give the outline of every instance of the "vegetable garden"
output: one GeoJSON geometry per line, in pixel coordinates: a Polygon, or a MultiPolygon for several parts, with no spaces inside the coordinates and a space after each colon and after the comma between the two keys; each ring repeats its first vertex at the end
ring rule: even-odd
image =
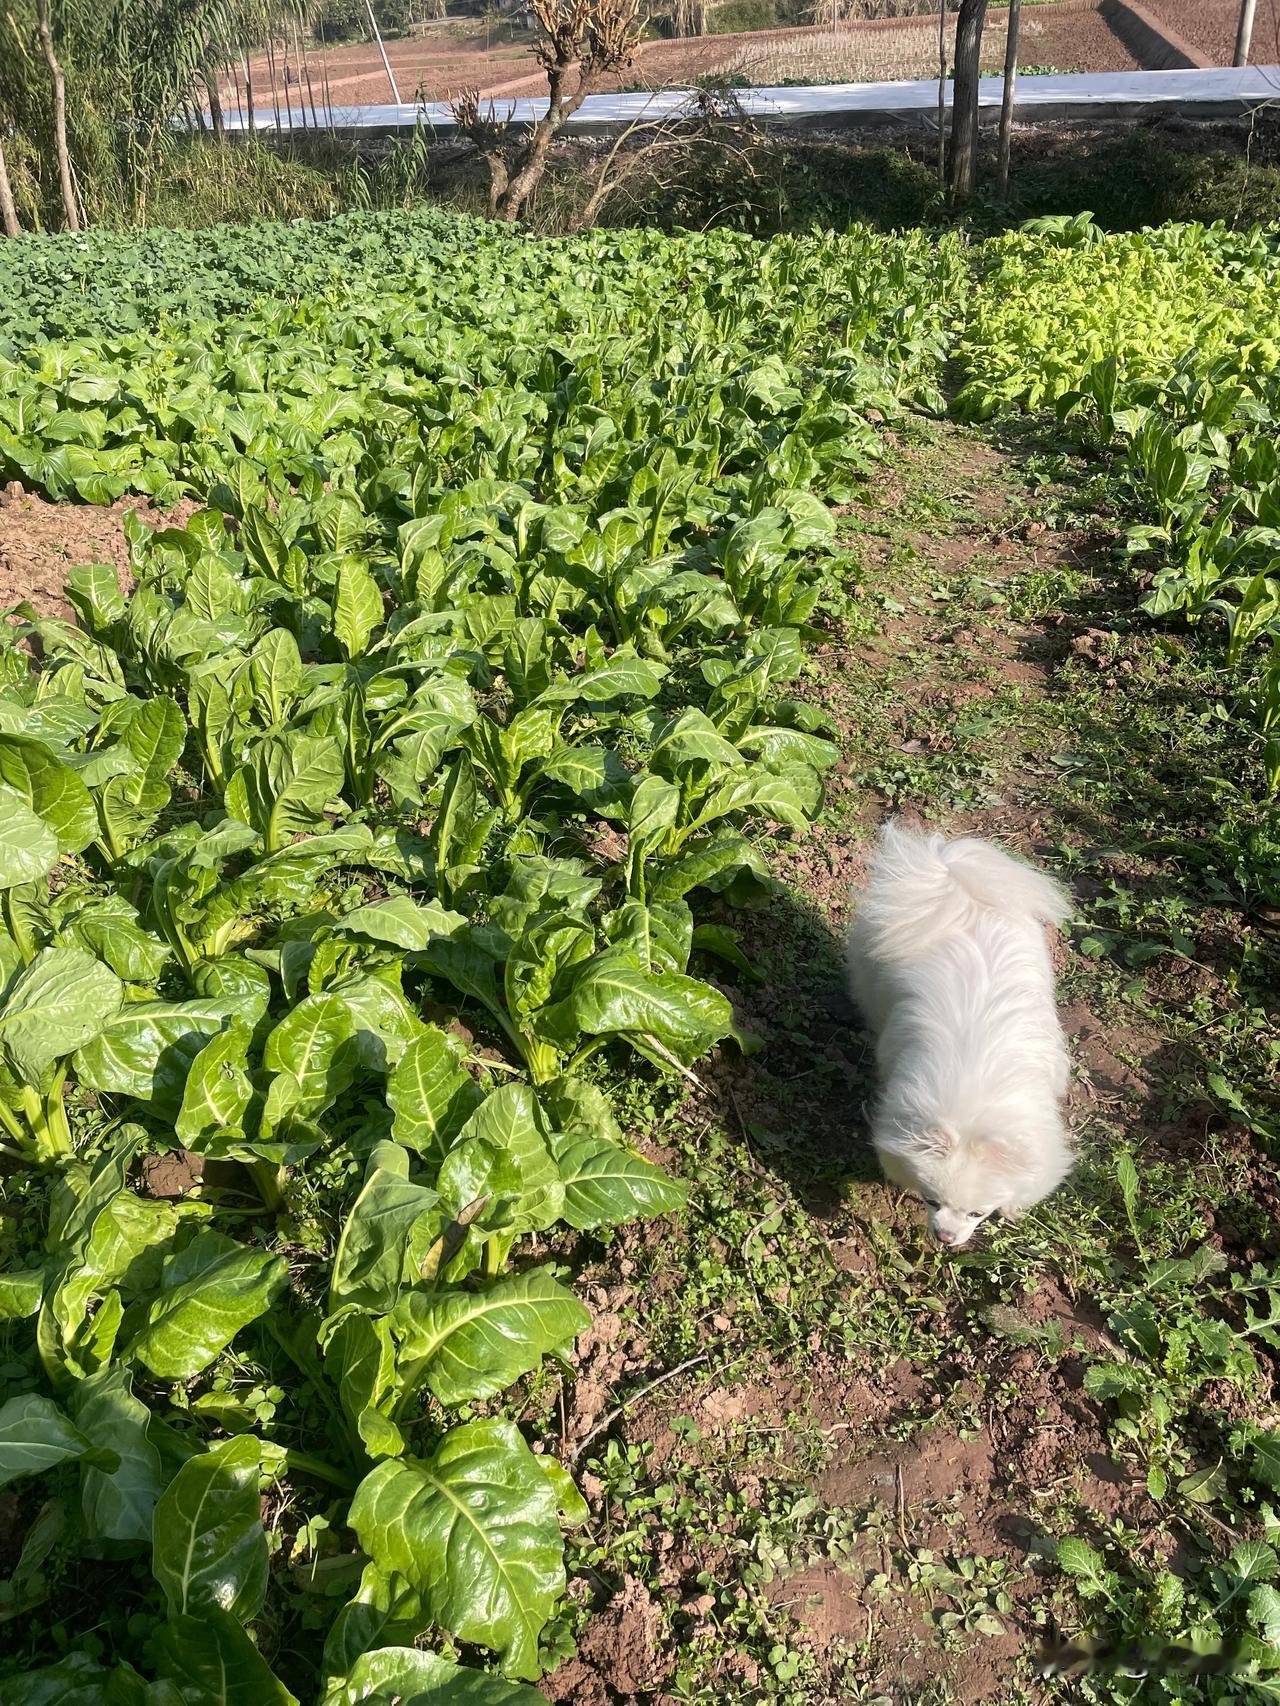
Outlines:
{"type": "Polygon", "coordinates": [[[126,1647],[67,1635],[45,1585],[0,1607],[25,1633],[0,1700],[31,1703],[532,1702],[566,1579],[565,1538],[588,1514],[567,1467],[525,1439],[509,1396],[567,1358],[591,1319],[563,1256],[573,1237],[680,1210],[688,1186],[637,1150],[619,1123],[618,1090],[638,1074],[695,1084],[700,1060],[759,1048],[719,984],[753,976],[730,919],[769,892],[771,841],[807,832],[840,751],[830,719],[795,687],[851,568],[834,513],[855,500],[909,410],[984,419],[1050,410],[1125,486],[1149,616],[1223,646],[1216,712],[1232,726],[1243,789],[1280,790],[1279,259],[1273,237],[1191,228],[1105,239],[1086,220],[1052,222],[969,250],[955,237],[594,234],[556,243],[425,213],[237,231],[23,240],[0,249],[0,476],[59,501],[201,503],[183,526],[130,525],[133,587],[99,564],[69,570],[74,624],[19,608],[0,654],[0,1121],[11,1218],[0,1288],[8,1392],[0,1409],[0,1483],[61,1485],[60,1515],[30,1530],[28,1580],[55,1546],[96,1582],[144,1562],[150,1577],[126,1647]],[[262,1514],[275,1501],[343,1539],[283,1669],[266,1638],[286,1561],[262,1514]],[[172,1198],[147,1191],[142,1161],[176,1148],[204,1183],[172,1198]],[[270,1402],[244,1402],[229,1370],[271,1370],[270,1402]]]}

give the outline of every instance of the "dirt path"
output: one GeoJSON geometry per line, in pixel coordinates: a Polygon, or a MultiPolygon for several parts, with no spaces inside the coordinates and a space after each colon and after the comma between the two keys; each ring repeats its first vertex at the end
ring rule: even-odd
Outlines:
{"type": "Polygon", "coordinates": [[[766,1050],[710,1063],[701,1094],[673,1102],[638,1087],[632,1120],[692,1175],[697,1195],[681,1229],[665,1223],[602,1253],[588,1278],[599,1313],[551,1435],[572,1450],[621,1400],[625,1415],[583,1453],[594,1524],[579,1556],[579,1649],[543,1687],[550,1699],[581,1706],[637,1701],[1033,1701],[1061,1697],[1032,1662],[1065,1614],[1057,1540],[1133,1532],[1148,1568],[1193,1566],[1205,1536],[1154,1507],[1139,1450],[1119,1450],[1107,1410],[1082,1389],[1086,1366],[1115,1352],[1107,1321],[1136,1251],[1121,1206],[1113,1160],[1118,1143],[1141,1152],[1143,1201],[1167,1228],[1171,1253],[1204,1237],[1234,1260],[1275,1254],[1273,1169],[1206,1098],[1200,1049],[1237,1008],[1228,961],[1259,928],[1233,906],[1169,907],[1169,874],[1128,850],[1159,829],[1199,835],[1205,755],[1165,726],[1196,691],[1190,664],[1134,622],[1111,565],[1110,516],[1030,485],[1021,457],[956,428],[914,430],[892,470],[846,518],[850,577],[841,638],[818,651],[802,693],[829,713],[845,751],[822,823],[774,860],[786,888],[738,928],[763,982],[730,991],[766,1050]],[[842,990],[838,943],[875,823],[897,808],[954,831],[979,831],[1053,864],[1075,887],[1087,916],[1062,947],[1062,1006],[1078,1064],[1070,1112],[1086,1156],[1074,1188],[951,1260],[924,1243],[920,1210],[879,1183],[865,1143],[866,1049],[842,990]],[[644,1391],[692,1357],[697,1366],[644,1391]]]}

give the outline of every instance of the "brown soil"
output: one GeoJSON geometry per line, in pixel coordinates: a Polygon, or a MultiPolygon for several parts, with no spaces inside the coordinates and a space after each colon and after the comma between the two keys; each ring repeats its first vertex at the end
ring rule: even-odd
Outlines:
{"type": "Polygon", "coordinates": [[[108,507],[50,503],[26,492],[15,482],[0,492],[0,610],[26,601],[40,616],[69,618],[74,614],[64,595],[67,571],[76,564],[101,563],[114,567],[124,591],[132,586],[124,521],[128,512],[136,512],[149,526],[180,525],[199,507],[186,500],[168,515],[153,511],[144,498],[125,498],[108,507]]]}
{"type": "MultiPolygon", "coordinates": [[[[818,75],[834,82],[907,79],[933,75],[932,25],[926,15],[850,21],[834,30],[813,26],[641,42],[631,64],[602,86],[608,90],[679,89],[707,76],[746,74],[756,83],[818,75]]],[[[450,30],[385,43],[402,101],[444,101],[472,86],[491,99],[535,97],[546,92],[545,76],[531,63],[532,38],[513,31],[468,35],[450,30]]],[[[1058,0],[1022,12],[1022,62],[1080,71],[1123,71],[1137,68],[1137,61],[1101,16],[1096,0],[1058,0]]],[[[377,47],[371,42],[309,51],[310,93],[323,106],[326,88],[333,105],[384,104],[393,99],[377,47]]],[[[990,10],[983,46],[983,71],[996,74],[1002,67],[1006,11],[990,10]]],[[[277,63],[276,92],[281,105],[305,106],[309,96],[305,79],[290,83],[286,101],[283,62],[277,63]]],[[[265,59],[252,65],[256,108],[272,108],[270,69],[265,59]]],[[[244,104],[243,77],[223,91],[230,111],[244,104]]],[[[1278,0],[1261,0],[1257,30],[1260,46],[1268,40],[1265,14],[1278,0]]],[[[1195,33],[1180,20],[1175,27],[1195,42],[1195,33]]],[[[1164,0],[1166,11],[1182,0],[1164,0]]]]}
{"type": "MultiPolygon", "coordinates": [[[[1233,0],[1150,0],[1149,9],[1173,26],[1176,31],[1208,58],[1210,65],[1229,66],[1233,63],[1236,32],[1241,7],[1233,0]]],[[[1257,0],[1249,63],[1253,65],[1272,65],[1280,63],[1280,0],[1257,0]]]]}

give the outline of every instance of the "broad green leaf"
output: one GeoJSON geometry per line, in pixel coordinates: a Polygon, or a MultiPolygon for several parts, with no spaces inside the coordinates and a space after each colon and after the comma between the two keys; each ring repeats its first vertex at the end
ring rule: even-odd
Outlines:
{"type": "Polygon", "coordinates": [[[58,861],[58,839],[43,818],[35,814],[21,795],[10,788],[0,788],[0,889],[15,889],[25,882],[36,882],[49,874],[58,861]]]}
{"type": "Polygon", "coordinates": [[[569,678],[574,695],[592,705],[604,705],[625,698],[651,699],[659,692],[666,671],[665,667],[640,658],[633,653],[618,651],[601,667],[569,678]]]}
{"type": "Polygon", "coordinates": [[[0,733],[0,785],[19,795],[56,838],[61,853],[78,853],[97,837],[98,821],[93,801],[81,777],[39,741],[18,734],[0,733]]]}
{"type": "Polygon", "coordinates": [[[62,933],[71,945],[81,946],[102,961],[124,981],[139,984],[152,984],[159,978],[171,956],[171,950],[167,944],[141,927],[133,910],[121,897],[111,896],[92,903],[76,912],[62,933]]]}
{"type": "Polygon", "coordinates": [[[430,845],[442,884],[440,893],[447,903],[463,886],[479,860],[496,814],[485,805],[476,785],[474,765],[469,753],[459,754],[447,774],[431,832],[430,845]]]}
{"type": "Polygon", "coordinates": [[[328,991],[346,1003],[351,1013],[354,1027],[353,1042],[360,1070],[380,1076],[390,1071],[411,1043],[423,1035],[428,1029],[401,987],[402,964],[382,964],[367,975],[357,974],[337,979],[328,991]]]}
{"type": "Polygon", "coordinates": [[[423,1377],[437,1399],[447,1407],[491,1397],[537,1366],[545,1355],[567,1356],[575,1338],[590,1325],[590,1313],[544,1268],[501,1279],[480,1292],[409,1293],[395,1315],[395,1331],[401,1343],[401,1376],[415,1386],[423,1377]]]}
{"type": "Polygon", "coordinates": [[[631,798],[627,819],[628,832],[633,844],[648,845],[674,826],[678,817],[680,805],[680,791],[674,784],[658,776],[648,775],[638,784],[631,798]]]}
{"type": "Polygon", "coordinates": [[[1260,1631],[1264,1639],[1273,1647],[1280,1647],[1280,1591],[1265,1585],[1253,1589],[1248,1602],[1250,1619],[1260,1631]]]}
{"type": "Polygon", "coordinates": [[[348,1305],[324,1326],[323,1343],[325,1371],[337,1389],[344,1412],[354,1426],[361,1445],[372,1459],[402,1455],[405,1442],[391,1415],[401,1392],[397,1379],[397,1357],[390,1316],[374,1316],[348,1305]]]}
{"type": "Polygon", "coordinates": [[[719,891],[744,878],[761,891],[767,878],[767,867],[761,853],[738,832],[722,830],[712,835],[692,838],[677,856],[666,860],[649,877],[647,888],[650,901],[666,901],[680,898],[703,886],[719,891]]]}
{"type": "Polygon", "coordinates": [[[364,1654],[386,1647],[414,1641],[427,1621],[418,1593],[400,1576],[385,1577],[374,1565],[365,1565],[356,1595],[337,1614],[324,1643],[323,1674],[332,1680],[344,1677],[364,1654]]]}
{"type": "Polygon", "coordinates": [[[1231,1551],[1230,1562],[1237,1582],[1233,1583],[1233,1593],[1246,1584],[1274,1580],[1280,1572],[1280,1558],[1272,1546],[1261,1540],[1240,1541],[1231,1551]]]}
{"type": "Polygon", "coordinates": [[[76,564],[69,570],[66,580],[66,593],[81,620],[98,638],[125,615],[126,607],[115,568],[106,564],[76,564]]]}
{"type": "Polygon", "coordinates": [[[356,1029],[354,1013],[341,996],[327,993],[309,996],[292,1009],[268,1035],[263,1047],[263,1067],[276,1075],[270,1086],[264,1118],[269,1126],[289,1112],[309,1116],[327,1109],[353,1081],[357,1070],[357,1053],[351,1045],[356,1029]]]}
{"type": "Polygon", "coordinates": [[[1073,1537],[1059,1541],[1057,1549],[1057,1560],[1059,1567],[1078,1581],[1097,1591],[1102,1587],[1106,1572],[1103,1558],[1095,1549],[1082,1539],[1073,1537]]]}
{"type": "Polygon", "coordinates": [[[79,1081],[90,1088],[132,1097],[173,1111],[180,1107],[192,1063],[210,1039],[238,1015],[236,1005],[223,998],[204,998],[187,1001],[151,1001],[126,1004],[74,1057],[73,1066],[79,1081]]]}
{"type": "Polygon", "coordinates": [[[71,1423],[57,1404],[41,1395],[30,1393],[9,1399],[0,1409],[0,1488],[21,1477],[40,1473],[70,1459],[80,1458],[93,1449],[93,1443],[71,1423]]]}
{"type": "Polygon", "coordinates": [[[47,1373],[58,1384],[70,1377],[85,1378],[110,1358],[121,1319],[121,1299],[115,1287],[126,1284],[133,1292],[152,1290],[160,1281],[160,1247],[168,1244],[183,1215],[200,1212],[197,1205],[182,1210],[169,1203],[146,1200],[113,1184],[124,1171],[109,1164],[102,1167],[60,1243],[63,1266],[46,1294],[37,1326],[37,1341],[47,1373]],[[94,1298],[103,1300],[95,1313],[91,1313],[94,1298]]]}
{"type": "Polygon", "coordinates": [[[564,1185],[563,1219],[579,1231],[623,1224],[630,1219],[665,1214],[684,1205],[688,1187],[665,1171],[618,1144],[576,1132],[554,1135],[549,1142],[564,1185]]]}
{"type": "Polygon", "coordinates": [[[498,986],[498,959],[483,931],[469,927],[449,939],[437,938],[423,953],[419,963],[434,976],[450,984],[454,989],[478,1002],[503,1026],[507,1023],[498,986]]]}
{"type": "Polygon", "coordinates": [[[215,959],[196,961],[189,974],[192,987],[200,996],[225,1002],[230,1014],[242,1020],[251,1027],[256,1027],[267,1011],[271,996],[271,980],[266,970],[238,954],[225,953],[215,959]]]}
{"type": "Polygon", "coordinates": [[[198,1233],[182,1252],[165,1258],[160,1293],[149,1306],[145,1325],[129,1347],[129,1354],[141,1362],[161,1381],[188,1380],[206,1369],[242,1329],[265,1313],[287,1285],[288,1269],[284,1257],[251,1248],[208,1228],[198,1233]]]}
{"type": "Polygon", "coordinates": [[[434,1191],[409,1180],[407,1152],[392,1144],[381,1144],[370,1159],[365,1184],[348,1217],[339,1240],[330,1277],[330,1310],[335,1312],[346,1303],[385,1313],[393,1308],[405,1284],[415,1277],[412,1265],[413,1250],[421,1243],[423,1252],[440,1232],[445,1216],[434,1191]]]}
{"type": "Polygon", "coordinates": [[[204,1046],[191,1062],[175,1127],[175,1135],[180,1143],[189,1148],[198,1148],[200,1140],[206,1134],[225,1131],[238,1133],[252,1094],[252,1087],[247,1068],[251,1031],[243,1019],[236,1018],[204,1046]]]}
{"type": "Polygon", "coordinates": [[[263,720],[273,729],[283,724],[293,701],[303,691],[305,677],[296,639],[288,629],[275,628],[264,634],[254,647],[249,660],[249,682],[256,708],[263,720]]]}
{"type": "Polygon", "coordinates": [[[559,1003],[552,1022],[561,1030],[594,1036],[621,1035],[659,1061],[689,1066],[733,1029],[732,1009],[726,997],[707,984],[680,974],[645,971],[628,951],[611,950],[595,955],[580,971],[569,996],[559,1003]]]}
{"type": "Polygon", "coordinates": [[[44,1268],[18,1270],[12,1269],[0,1274],[0,1322],[28,1319],[39,1310],[48,1276],[44,1268]]]}
{"type": "Polygon", "coordinates": [[[387,1461],[375,1468],[358,1487],[348,1518],[363,1549],[384,1574],[399,1574],[421,1593],[426,1614],[458,1639],[484,1646],[500,1654],[507,1672],[525,1678],[539,1675],[537,1640],[565,1588],[563,1547],[556,1494],[518,1430],[508,1421],[478,1421],[456,1427],[427,1460],[387,1461]]]}
{"type": "Polygon", "coordinates": [[[37,1085],[48,1066],[98,1036],[120,1008],[123,990],[119,980],[109,968],[77,948],[43,948],[10,987],[0,1009],[0,1050],[14,1071],[26,1084],[37,1085]]]}
{"type": "Polygon", "coordinates": [[[85,1652],[72,1652],[52,1666],[31,1670],[0,1683],[0,1699],[4,1706],[187,1706],[186,1702],[171,1695],[161,1698],[130,1665],[122,1664],[110,1668],[100,1665],[85,1652]]]}
{"type": "Polygon", "coordinates": [[[324,828],[327,810],[338,802],[345,775],[340,746],[334,739],[292,733],[260,740],[248,763],[235,773],[226,790],[225,803],[228,813],[253,827],[262,836],[268,855],[282,850],[295,836],[324,828]]]}
{"type": "Polygon", "coordinates": [[[462,1127],[484,1098],[480,1087],[461,1065],[465,1051],[459,1041],[434,1027],[410,1043],[388,1077],[387,1102],[393,1113],[393,1135],[396,1142],[437,1164],[445,1156],[462,1127]]]}
{"type": "Polygon", "coordinates": [[[151,1410],[133,1395],[131,1374],[119,1364],[102,1370],[76,1386],[71,1400],[77,1426],[92,1445],[117,1453],[120,1462],[112,1472],[86,1465],[82,1478],[82,1505],[86,1531],[90,1538],[143,1544],[151,1539],[153,1513],[163,1486],[160,1453],[148,1437],[151,1410]]]}
{"type": "Polygon", "coordinates": [[[174,1615],[153,1640],[159,1674],[175,1684],[182,1706],[298,1706],[297,1698],[283,1686],[235,1616],[213,1604],[192,1615],[174,1615]]]}
{"type": "Polygon", "coordinates": [[[559,746],[540,766],[540,776],[561,784],[593,811],[605,816],[618,817],[625,815],[629,795],[635,780],[613,751],[593,743],[559,746]]]}
{"type": "Polygon", "coordinates": [[[469,1119],[458,1135],[457,1148],[472,1140],[480,1140],[508,1158],[519,1179],[519,1193],[507,1207],[509,1232],[543,1231],[561,1217],[565,1194],[558,1170],[540,1126],[537,1103],[531,1088],[522,1084],[506,1084],[490,1093],[469,1119]]]}
{"type": "Polygon", "coordinates": [[[334,633],[347,659],[354,659],[363,655],[373,632],[383,620],[383,604],[381,592],[371,573],[357,558],[347,558],[338,569],[334,606],[334,633]]]}
{"type": "Polygon", "coordinates": [[[544,1697],[532,1687],[454,1664],[435,1655],[412,1647],[385,1647],[363,1654],[341,1679],[332,1684],[319,1706],[541,1706],[544,1697]]]}
{"type": "Polygon", "coordinates": [[[449,911],[435,903],[421,904],[405,894],[356,909],[342,917],[338,926],[342,934],[356,936],[409,951],[425,949],[435,938],[451,936],[467,922],[460,914],[449,911]]]}
{"type": "Polygon", "coordinates": [[[805,806],[791,780],[754,768],[751,774],[726,778],[701,801],[693,827],[701,828],[737,813],[768,817],[793,828],[805,828],[809,822],[805,806]]]}
{"type": "Polygon", "coordinates": [[[173,1618],[209,1618],[221,1611],[244,1623],[260,1611],[267,1591],[268,1545],[260,1514],[259,1481],[262,1448],[255,1438],[243,1435],[184,1463],[161,1497],[155,1511],[152,1567],[173,1618]]]}
{"type": "Polygon", "coordinates": [[[104,782],[98,797],[98,814],[108,846],[115,856],[144,833],[171,798],[169,775],[181,757],[188,727],[178,705],[168,698],[158,697],[143,701],[125,726],[122,743],[130,758],[130,769],[104,782]]]}

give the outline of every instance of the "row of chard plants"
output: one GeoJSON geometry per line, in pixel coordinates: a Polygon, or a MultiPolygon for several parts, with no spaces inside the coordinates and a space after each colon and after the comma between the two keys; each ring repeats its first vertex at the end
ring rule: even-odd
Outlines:
{"type": "Polygon", "coordinates": [[[1084,215],[1040,221],[991,245],[981,264],[982,283],[955,352],[964,380],[955,402],[959,413],[982,419],[1011,408],[1054,409],[1091,452],[1112,462],[1124,480],[1128,551],[1152,584],[1142,604],[1153,617],[1207,626],[1224,644],[1224,700],[1236,710],[1266,791],[1280,793],[1280,250],[1275,232],[1178,225],[1134,234],[1105,235],[1084,215]]]}
{"type": "Polygon", "coordinates": [[[830,508],[877,455],[875,418],[933,383],[963,275],[956,249],[862,237],[777,242],[625,236],[537,246],[492,230],[442,269],[438,220],[430,264],[416,251],[382,299],[268,303],[244,320],[181,326],[158,310],[144,331],[17,348],[0,394],[0,466],[56,496],[203,500],[181,527],[130,522],[132,592],[101,564],[72,569],[73,623],[19,609],[0,656],[0,1119],[12,1220],[0,1290],[9,1396],[0,1409],[0,1484],[16,1483],[32,1521],[0,1609],[30,1634],[3,1701],[254,1706],[299,1699],[519,1706],[544,1665],[539,1642],[565,1587],[563,1532],[587,1513],[568,1472],[509,1420],[501,1395],[549,1358],[564,1364],[589,1317],[557,1259],[571,1237],[679,1208],[685,1187],[626,1142],[609,1104],[610,1075],[639,1069],[685,1074],[715,1045],[746,1046],[714,967],[750,977],[728,910],[766,892],[762,834],[807,825],[836,752],[821,712],[793,689],[833,555],[830,508]],[[322,1576],[283,1636],[284,1508],[330,1534],[322,1576]],[[125,1573],[128,1637],[89,1638],[58,1598],[100,1595],[125,1573]],[[144,1188],[144,1163],[177,1147],[205,1183],[166,1199],[144,1188]],[[265,1367],[279,1378],[269,1405],[236,1395],[265,1367]]]}

